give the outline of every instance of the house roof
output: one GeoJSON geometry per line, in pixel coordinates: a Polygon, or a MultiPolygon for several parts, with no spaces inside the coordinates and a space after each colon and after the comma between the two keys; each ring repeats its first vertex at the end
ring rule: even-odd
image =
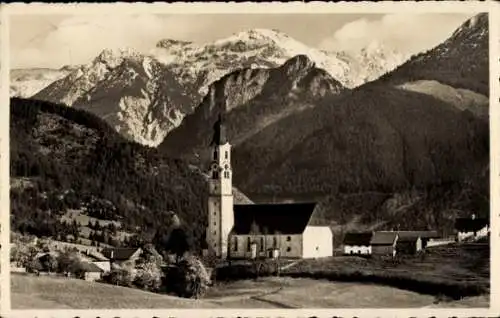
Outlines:
{"type": "Polygon", "coordinates": [[[285,234],[299,234],[303,233],[310,220],[317,203],[294,203],[292,204],[252,204],[234,205],[234,221],[233,234],[251,234],[252,225],[255,221],[262,234],[267,233],[272,234],[276,233],[285,234]]]}
{"type": "Polygon", "coordinates": [[[87,253],[83,253],[83,256],[85,256],[88,258],[98,261],[108,261],[109,259],[101,253],[93,250],[91,250],[87,253]]]}
{"type": "Polygon", "coordinates": [[[391,232],[387,231],[389,232],[374,232],[370,243],[372,245],[392,245],[396,239],[397,236],[397,232],[391,232]]]}
{"type": "Polygon", "coordinates": [[[489,220],[485,218],[474,218],[476,219],[468,218],[457,218],[455,222],[455,229],[459,231],[460,232],[472,232],[481,230],[483,228],[489,224],[489,220]]]}
{"type": "Polygon", "coordinates": [[[359,246],[363,245],[366,246],[370,245],[371,240],[373,233],[369,232],[370,233],[346,233],[344,237],[343,244],[346,245],[354,245],[359,246]]]}
{"type": "Polygon", "coordinates": [[[398,236],[398,243],[416,243],[419,238],[421,238],[420,236],[416,236],[405,235],[401,236],[398,236]]]}
{"type": "Polygon", "coordinates": [[[106,248],[102,250],[102,255],[103,255],[108,258],[114,260],[127,260],[131,258],[133,254],[137,252],[140,248],[106,248]]]}
{"type": "Polygon", "coordinates": [[[96,264],[88,262],[82,262],[81,265],[82,270],[85,272],[104,272],[104,270],[96,265],[96,264]]]}
{"type": "Polygon", "coordinates": [[[397,234],[398,232],[399,239],[413,238],[416,240],[418,237],[423,238],[435,238],[439,237],[437,231],[398,231],[397,234]]]}

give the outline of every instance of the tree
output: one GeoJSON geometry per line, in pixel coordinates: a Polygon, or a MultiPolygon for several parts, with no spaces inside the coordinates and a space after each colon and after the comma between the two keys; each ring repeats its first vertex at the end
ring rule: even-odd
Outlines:
{"type": "Polygon", "coordinates": [[[187,298],[199,298],[207,291],[211,282],[210,275],[201,261],[194,256],[189,256],[182,259],[168,274],[166,280],[168,288],[179,296],[187,298]]]}
{"type": "Polygon", "coordinates": [[[57,258],[53,255],[49,253],[47,253],[39,259],[42,265],[43,270],[45,270],[48,272],[56,272],[58,268],[57,258]]]}
{"type": "Polygon", "coordinates": [[[185,230],[181,228],[175,228],[171,233],[167,243],[166,250],[172,252],[177,256],[177,263],[184,254],[190,250],[190,246],[188,236],[185,230]]]}
{"type": "Polygon", "coordinates": [[[104,277],[104,281],[114,285],[129,287],[132,286],[132,273],[130,268],[126,267],[122,268],[116,268],[112,269],[110,273],[104,277]]]}
{"type": "Polygon", "coordinates": [[[21,243],[17,244],[13,245],[15,246],[11,249],[11,262],[14,262],[18,266],[26,267],[29,262],[35,257],[38,252],[38,250],[35,246],[31,245],[24,245],[21,243]]]}
{"type": "Polygon", "coordinates": [[[81,262],[76,251],[70,250],[68,249],[58,255],[57,260],[59,272],[66,274],[70,273],[78,276],[82,268],[81,262]]]}
{"type": "Polygon", "coordinates": [[[44,269],[39,259],[37,258],[32,258],[26,265],[26,271],[30,273],[37,273],[44,269]]]}
{"type": "Polygon", "coordinates": [[[134,285],[138,286],[139,288],[151,291],[158,291],[161,286],[161,273],[159,265],[154,262],[148,261],[141,264],[137,270],[134,280],[134,285]]]}

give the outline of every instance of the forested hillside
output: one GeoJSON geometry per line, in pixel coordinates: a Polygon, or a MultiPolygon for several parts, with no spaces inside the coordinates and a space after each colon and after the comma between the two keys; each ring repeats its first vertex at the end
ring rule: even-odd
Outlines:
{"type": "Polygon", "coordinates": [[[68,208],[94,211],[100,218],[120,220],[128,230],[139,234],[146,239],[155,240],[155,233],[160,233],[169,226],[169,210],[174,211],[188,227],[198,247],[203,233],[205,218],[200,217],[204,213],[207,192],[203,176],[178,160],[168,158],[160,154],[153,148],[148,148],[126,140],[100,119],[84,111],[40,101],[12,98],[11,103],[10,133],[11,139],[11,214],[12,230],[44,236],[60,237],[71,229],[58,221],[68,208]]]}

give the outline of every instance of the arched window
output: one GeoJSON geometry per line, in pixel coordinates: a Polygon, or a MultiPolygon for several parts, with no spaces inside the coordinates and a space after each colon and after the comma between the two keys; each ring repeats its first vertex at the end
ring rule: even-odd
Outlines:
{"type": "Polygon", "coordinates": [[[228,159],[228,151],[225,151],[225,159],[228,159]]]}
{"type": "Polygon", "coordinates": [[[224,178],[229,179],[230,175],[229,171],[224,171],[224,178]]]}
{"type": "Polygon", "coordinates": [[[218,171],[214,170],[212,173],[212,178],[214,179],[218,179],[219,178],[219,174],[218,171]]]}
{"type": "Polygon", "coordinates": [[[216,150],[214,150],[213,155],[213,159],[216,160],[218,159],[218,151],[216,150]]]}
{"type": "Polygon", "coordinates": [[[260,239],[260,250],[261,252],[264,251],[264,239],[262,236],[260,239]]]}
{"type": "Polygon", "coordinates": [[[235,252],[238,251],[238,240],[236,236],[234,238],[234,250],[235,252]]]}

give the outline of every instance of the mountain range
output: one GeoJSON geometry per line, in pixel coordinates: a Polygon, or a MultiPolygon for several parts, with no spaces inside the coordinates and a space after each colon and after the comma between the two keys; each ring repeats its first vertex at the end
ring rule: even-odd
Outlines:
{"type": "MultiPolygon", "coordinates": [[[[171,39],[160,40],[150,54],[143,54],[129,48],[118,50],[104,50],[90,63],[76,68],[70,73],[63,74],[59,71],[60,78],[53,77],[53,83],[43,82],[46,86],[39,90],[42,82],[38,81],[36,87],[30,86],[33,81],[25,81],[14,77],[12,91],[19,96],[59,103],[87,110],[103,118],[118,131],[127,138],[149,146],[157,146],[169,132],[180,124],[185,116],[193,112],[207,93],[211,84],[225,75],[243,68],[261,69],[278,67],[297,55],[305,55],[318,66],[346,87],[351,88],[378,77],[402,63],[409,57],[374,42],[358,53],[336,52],[328,52],[309,47],[285,34],[275,30],[253,29],[203,45],[171,39]]],[[[57,72],[52,70],[46,74],[57,72]]]]}
{"type": "Polygon", "coordinates": [[[233,147],[233,164],[235,183],[241,190],[252,198],[297,198],[322,200],[330,196],[326,214],[329,220],[335,219],[335,205],[349,208],[348,218],[352,220],[360,213],[370,220],[383,219],[393,225],[405,220],[405,226],[430,227],[427,218],[416,219],[416,206],[408,202],[428,202],[428,186],[438,193],[454,188],[461,190],[449,196],[441,217],[452,227],[451,221],[458,211],[467,211],[472,201],[479,200],[486,214],[489,209],[478,193],[488,194],[489,135],[488,116],[489,102],[488,15],[481,14],[464,23],[451,37],[436,47],[416,56],[379,79],[351,89],[346,88],[320,69],[307,56],[298,56],[274,70],[271,77],[269,70],[244,69],[226,76],[212,84],[206,97],[194,113],[187,116],[178,128],[169,133],[159,148],[166,153],[173,154],[200,166],[207,162],[211,128],[218,112],[225,111],[227,131],[233,147]],[[380,209],[393,195],[414,198],[400,201],[406,213],[386,219],[380,209]],[[456,199],[465,188],[475,195],[475,199],[456,199]],[[365,202],[360,211],[352,211],[353,198],[365,202]],[[279,77],[287,88],[280,90],[272,84],[279,77]],[[320,88],[326,83],[336,83],[325,93],[320,88]],[[401,194],[412,188],[420,190],[410,196],[401,194]],[[258,83],[254,78],[266,78],[258,83]],[[311,80],[301,82],[302,77],[311,80]]]}
{"type": "MultiPolygon", "coordinates": [[[[322,58],[333,54],[319,51],[297,53],[299,49],[284,52],[259,46],[264,33],[279,34],[280,44],[292,40],[275,31],[246,32],[202,47],[186,42],[167,40],[160,41],[154,57],[127,50],[118,52],[105,51],[90,63],[49,85],[32,98],[51,102],[16,99],[11,104],[11,167],[16,178],[27,178],[38,187],[36,192],[44,193],[55,187],[54,197],[69,189],[104,198],[112,202],[130,218],[130,226],[155,227],[160,222],[156,214],[168,206],[193,225],[194,237],[203,238],[206,188],[203,172],[209,160],[209,144],[213,125],[220,112],[224,112],[228,136],[231,143],[235,186],[254,201],[313,200],[320,202],[320,215],[336,230],[357,229],[438,229],[445,234],[452,230],[455,216],[472,214],[489,216],[489,84],[488,15],[480,14],[466,22],[443,43],[414,57],[378,78],[362,76],[364,84],[355,85],[338,53],[336,59],[322,58]],[[74,107],[53,106],[54,101],[74,107]],[[181,66],[194,60],[191,68],[181,66]],[[249,58],[247,52],[254,52],[255,57],[249,58]],[[157,147],[144,147],[136,142],[157,147]]],[[[47,207],[24,205],[38,202],[20,189],[12,211],[26,216],[36,210],[42,220],[47,207]]]]}

